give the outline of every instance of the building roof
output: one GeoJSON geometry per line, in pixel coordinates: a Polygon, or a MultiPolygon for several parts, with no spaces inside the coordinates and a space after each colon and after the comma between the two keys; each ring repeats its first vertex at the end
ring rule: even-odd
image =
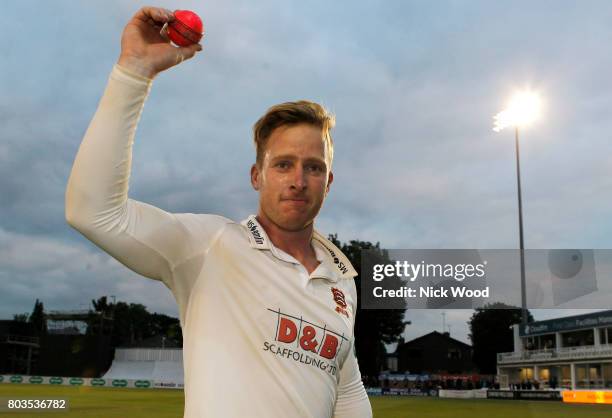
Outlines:
{"type": "Polygon", "coordinates": [[[437,331],[433,331],[429,333],[403,343],[398,344],[395,350],[396,354],[400,347],[404,347],[417,344],[431,338],[444,339],[455,344],[467,349],[473,348],[468,344],[456,339],[452,338],[448,332],[441,333],[437,331]]]}

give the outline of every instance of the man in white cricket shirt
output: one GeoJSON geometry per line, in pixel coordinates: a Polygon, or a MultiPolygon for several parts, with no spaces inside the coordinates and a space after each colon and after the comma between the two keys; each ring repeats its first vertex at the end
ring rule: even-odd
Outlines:
{"type": "Polygon", "coordinates": [[[274,105],[255,125],[256,162],[251,169],[251,184],[259,193],[259,212],[238,223],[220,216],[205,214],[176,214],[127,198],[132,148],[138,122],[155,75],[194,56],[201,46],[175,48],[158,33],[161,26],[174,18],[167,9],[147,7],[138,11],[123,31],[120,57],[112,71],[105,91],[76,156],[66,191],[66,218],[69,224],[126,266],[144,276],[162,281],[177,299],[184,336],[185,417],[243,418],[332,417],[360,418],[372,415],[354,352],[354,328],[357,300],[354,278],[356,272],[342,252],[312,227],[333,180],[331,170],[333,146],[329,131],[335,121],[319,104],[303,101],[274,105]]]}

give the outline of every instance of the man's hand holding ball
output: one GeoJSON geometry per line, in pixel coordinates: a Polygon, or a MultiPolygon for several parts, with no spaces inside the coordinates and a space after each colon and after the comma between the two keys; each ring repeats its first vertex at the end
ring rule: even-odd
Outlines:
{"type": "Polygon", "coordinates": [[[121,52],[118,64],[130,71],[147,78],[153,78],[159,73],[184,61],[193,57],[197,52],[202,50],[202,46],[198,43],[203,33],[203,27],[201,19],[194,12],[179,10],[174,13],[167,9],[151,7],[144,7],[139,10],[128,23],[124,29],[121,41],[121,52]],[[162,30],[167,24],[168,30],[168,37],[162,30]],[[170,41],[177,43],[178,47],[173,46],[170,41]]]}

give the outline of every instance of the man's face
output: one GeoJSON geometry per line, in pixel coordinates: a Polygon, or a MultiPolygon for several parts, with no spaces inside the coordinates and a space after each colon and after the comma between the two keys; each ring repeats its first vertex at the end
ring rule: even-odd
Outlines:
{"type": "Polygon", "coordinates": [[[282,126],[275,129],[268,139],[260,167],[253,165],[251,172],[251,181],[254,188],[259,191],[259,214],[282,229],[293,231],[301,230],[311,224],[318,213],[333,180],[333,175],[330,170],[322,129],[309,124],[299,124],[291,126],[282,126]]]}

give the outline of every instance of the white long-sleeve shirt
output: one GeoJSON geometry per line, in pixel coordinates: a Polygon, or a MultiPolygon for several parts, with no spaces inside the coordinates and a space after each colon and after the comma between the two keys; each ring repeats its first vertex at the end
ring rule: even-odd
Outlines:
{"type": "Polygon", "coordinates": [[[355,356],[353,333],[357,299],[354,281],[355,271],[346,257],[331,242],[315,231],[312,242],[320,264],[311,274],[293,257],[274,246],[253,215],[239,223],[220,216],[205,214],[175,214],[128,198],[132,148],[137,125],[153,80],[141,77],[115,64],[100,103],[80,146],[66,190],[66,217],[69,223],[90,240],[132,270],[144,276],[161,281],[171,290],[178,304],[184,338],[185,418],[227,417],[259,417],[364,418],[372,415],[355,356]]]}

